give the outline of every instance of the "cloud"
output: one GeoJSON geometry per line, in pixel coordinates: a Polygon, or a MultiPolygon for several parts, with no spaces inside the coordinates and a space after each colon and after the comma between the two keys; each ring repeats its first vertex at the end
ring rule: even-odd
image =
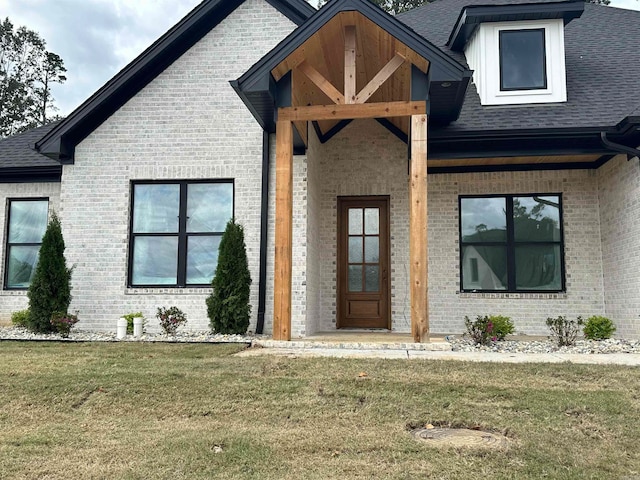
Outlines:
{"type": "Polygon", "coordinates": [[[61,56],[67,69],[67,82],[62,85],[55,85],[53,91],[60,113],[64,115],[69,113],[92,94],[198,4],[197,0],[96,0],[0,0],[0,12],[11,19],[15,26],[24,26],[39,33],[47,41],[47,48],[61,56]]]}

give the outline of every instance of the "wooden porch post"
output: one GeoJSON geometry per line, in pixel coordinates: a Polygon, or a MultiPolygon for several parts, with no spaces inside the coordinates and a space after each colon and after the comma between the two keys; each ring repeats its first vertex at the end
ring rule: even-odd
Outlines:
{"type": "Polygon", "coordinates": [[[427,115],[411,115],[411,157],[410,180],[410,274],[411,306],[411,320],[412,334],[415,342],[429,342],[428,295],[428,249],[427,226],[427,131],[428,119],[427,115]]]}
{"type": "Polygon", "coordinates": [[[292,241],[293,187],[293,133],[291,120],[278,120],[276,126],[276,207],[275,230],[274,296],[273,339],[290,341],[291,337],[291,310],[292,288],[292,241]]]}

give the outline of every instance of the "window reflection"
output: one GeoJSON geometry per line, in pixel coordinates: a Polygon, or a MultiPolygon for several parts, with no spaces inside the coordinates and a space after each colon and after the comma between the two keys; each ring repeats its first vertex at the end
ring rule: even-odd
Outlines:
{"type": "Polygon", "coordinates": [[[461,198],[461,288],[467,291],[559,291],[563,289],[563,269],[560,195],[506,195],[492,198],[461,198]]]}

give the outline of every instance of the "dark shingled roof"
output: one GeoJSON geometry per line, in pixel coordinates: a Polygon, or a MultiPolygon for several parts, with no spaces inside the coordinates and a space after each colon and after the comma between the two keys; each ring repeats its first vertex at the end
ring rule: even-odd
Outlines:
{"type": "Polygon", "coordinates": [[[5,139],[0,140],[0,181],[2,178],[2,169],[8,169],[38,167],[60,167],[60,163],[41,154],[34,149],[35,143],[61,122],[57,121],[48,124],[5,139]]]}
{"type": "MultiPolygon", "coordinates": [[[[608,127],[616,125],[624,118],[640,111],[640,12],[586,3],[584,14],[565,26],[565,49],[568,99],[566,103],[510,106],[482,106],[474,84],[470,84],[459,119],[442,130],[448,133],[458,133],[481,130],[495,130],[553,128],[608,127]]],[[[462,9],[466,6],[479,5],[500,5],[534,3],[548,3],[553,0],[438,0],[397,16],[400,20],[457,60],[466,64],[464,56],[452,51],[445,45],[462,9]]]]}

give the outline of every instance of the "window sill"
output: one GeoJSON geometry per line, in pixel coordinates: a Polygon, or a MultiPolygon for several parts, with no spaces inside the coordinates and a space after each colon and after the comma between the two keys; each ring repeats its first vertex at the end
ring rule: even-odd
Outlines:
{"type": "Polygon", "coordinates": [[[567,299],[567,292],[526,292],[519,293],[511,292],[462,292],[458,291],[457,293],[461,298],[480,299],[537,299],[535,300],[544,299],[550,300],[555,299],[567,299]]]}
{"type": "Polygon", "coordinates": [[[126,288],[124,292],[125,295],[208,295],[213,291],[211,287],[196,287],[180,288],[172,287],[166,288],[158,287],[150,288],[132,287],[130,288],[126,288]]]}
{"type": "Polygon", "coordinates": [[[0,290],[0,296],[26,296],[28,291],[28,289],[3,289],[5,290],[0,290]]]}

